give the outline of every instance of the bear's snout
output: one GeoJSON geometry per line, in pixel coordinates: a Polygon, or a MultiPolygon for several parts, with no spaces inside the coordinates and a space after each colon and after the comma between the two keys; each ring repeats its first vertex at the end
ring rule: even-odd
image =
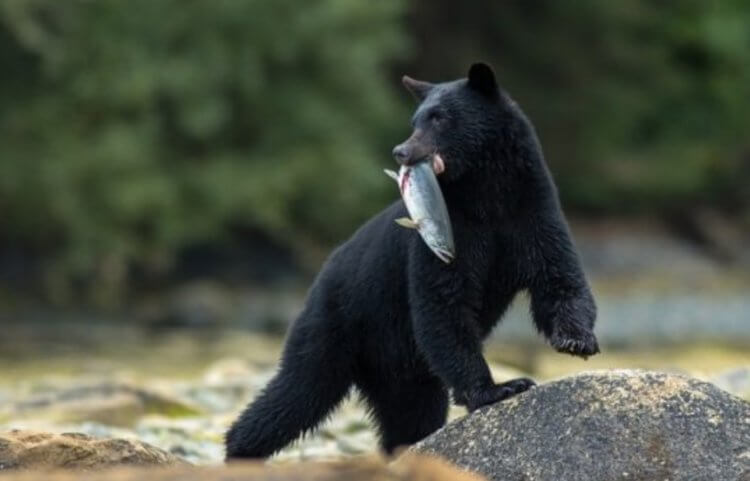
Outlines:
{"type": "Polygon", "coordinates": [[[397,163],[404,165],[408,164],[411,156],[409,146],[405,144],[407,143],[403,143],[398,145],[393,149],[392,154],[397,163]]]}
{"type": "Polygon", "coordinates": [[[404,165],[412,165],[428,158],[433,155],[436,151],[432,137],[422,129],[416,128],[410,137],[393,149],[392,154],[397,163],[404,165]]]}

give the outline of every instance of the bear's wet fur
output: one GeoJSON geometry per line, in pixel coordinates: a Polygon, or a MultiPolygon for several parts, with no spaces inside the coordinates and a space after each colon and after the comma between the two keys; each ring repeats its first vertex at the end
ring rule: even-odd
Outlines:
{"type": "Polygon", "coordinates": [[[472,410],[529,389],[534,383],[525,377],[496,385],[482,354],[482,344],[518,292],[529,291],[534,325],[556,350],[584,357],[600,351],[593,331],[596,307],[573,244],[533,126],[512,99],[498,85],[491,67],[481,63],[472,65],[467,78],[435,84],[404,77],[404,84],[420,103],[412,120],[414,134],[393,152],[402,165],[417,162],[432,154],[441,155],[446,169],[438,178],[451,215],[457,259],[446,265],[429,250],[415,230],[401,228],[394,220],[408,215],[400,199],[358,229],[352,237],[333,252],[314,281],[301,314],[290,327],[277,374],[235,422],[226,435],[226,458],[263,458],[271,455],[323,421],[354,386],[362,395],[378,427],[382,449],[389,454],[398,446],[413,444],[445,424],[451,392],[455,402],[472,410]]]}

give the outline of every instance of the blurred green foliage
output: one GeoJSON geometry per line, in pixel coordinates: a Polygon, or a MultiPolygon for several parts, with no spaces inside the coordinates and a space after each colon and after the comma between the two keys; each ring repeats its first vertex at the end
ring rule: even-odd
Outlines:
{"type": "Polygon", "coordinates": [[[362,2],[339,0],[300,2],[295,0],[249,1],[118,0],[104,1],[11,0],[2,3],[3,25],[0,59],[6,73],[0,80],[2,117],[0,140],[0,200],[5,235],[53,251],[52,284],[64,284],[68,278],[122,279],[132,261],[150,269],[168,268],[173,252],[194,241],[220,242],[226,225],[242,222],[296,247],[339,240],[379,204],[378,191],[388,150],[379,149],[395,118],[403,117],[385,80],[389,61],[403,51],[404,40],[398,22],[401,5],[396,1],[362,2]]]}
{"type": "Polygon", "coordinates": [[[472,58],[483,58],[495,63],[501,81],[533,119],[567,207],[587,212],[660,214],[705,203],[746,213],[750,202],[747,180],[750,170],[750,3],[743,0],[638,0],[623,2],[538,0],[498,2],[466,0],[458,10],[450,0],[417,0],[413,9],[417,45],[422,47],[415,59],[415,69],[450,78],[472,58]]]}
{"type": "Polygon", "coordinates": [[[167,273],[178,251],[196,243],[224,244],[231,226],[247,226],[301,252],[340,241],[396,193],[380,169],[391,164],[389,148],[407,134],[411,100],[396,81],[401,73],[432,80],[456,78],[477,58],[494,62],[502,83],[534,119],[568,211],[661,214],[706,204],[743,217],[749,212],[750,132],[750,3],[740,0],[715,2],[635,0],[629,2],[518,0],[503,2],[430,0],[361,2],[353,0],[221,0],[213,1],[159,0],[0,0],[0,217],[0,246],[20,245],[44,258],[43,276],[51,291],[60,293],[74,280],[122,288],[132,268],[167,273]]]}

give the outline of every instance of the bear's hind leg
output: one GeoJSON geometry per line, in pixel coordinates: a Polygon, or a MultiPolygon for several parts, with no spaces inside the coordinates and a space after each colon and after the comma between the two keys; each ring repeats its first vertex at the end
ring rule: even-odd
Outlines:
{"type": "Polygon", "coordinates": [[[443,426],[446,422],[449,404],[449,398],[446,389],[439,379],[431,376],[428,378],[395,384],[375,383],[366,386],[358,385],[368,404],[379,429],[381,449],[390,456],[398,447],[414,444],[443,426]]]}
{"type": "Polygon", "coordinates": [[[305,312],[292,329],[283,354],[280,370],[260,394],[245,410],[230,428],[225,439],[227,459],[268,457],[292,442],[302,434],[313,429],[331,413],[347,394],[352,382],[350,367],[352,354],[345,349],[346,343],[330,332],[317,328],[318,324],[305,312]]]}

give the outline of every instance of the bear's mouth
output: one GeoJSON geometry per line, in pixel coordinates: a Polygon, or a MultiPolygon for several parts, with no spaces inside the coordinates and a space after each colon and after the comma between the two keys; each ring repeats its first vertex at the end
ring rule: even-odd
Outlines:
{"type": "Polygon", "coordinates": [[[445,163],[443,159],[439,153],[434,153],[432,160],[432,168],[436,175],[442,174],[445,170],[445,163]]]}

